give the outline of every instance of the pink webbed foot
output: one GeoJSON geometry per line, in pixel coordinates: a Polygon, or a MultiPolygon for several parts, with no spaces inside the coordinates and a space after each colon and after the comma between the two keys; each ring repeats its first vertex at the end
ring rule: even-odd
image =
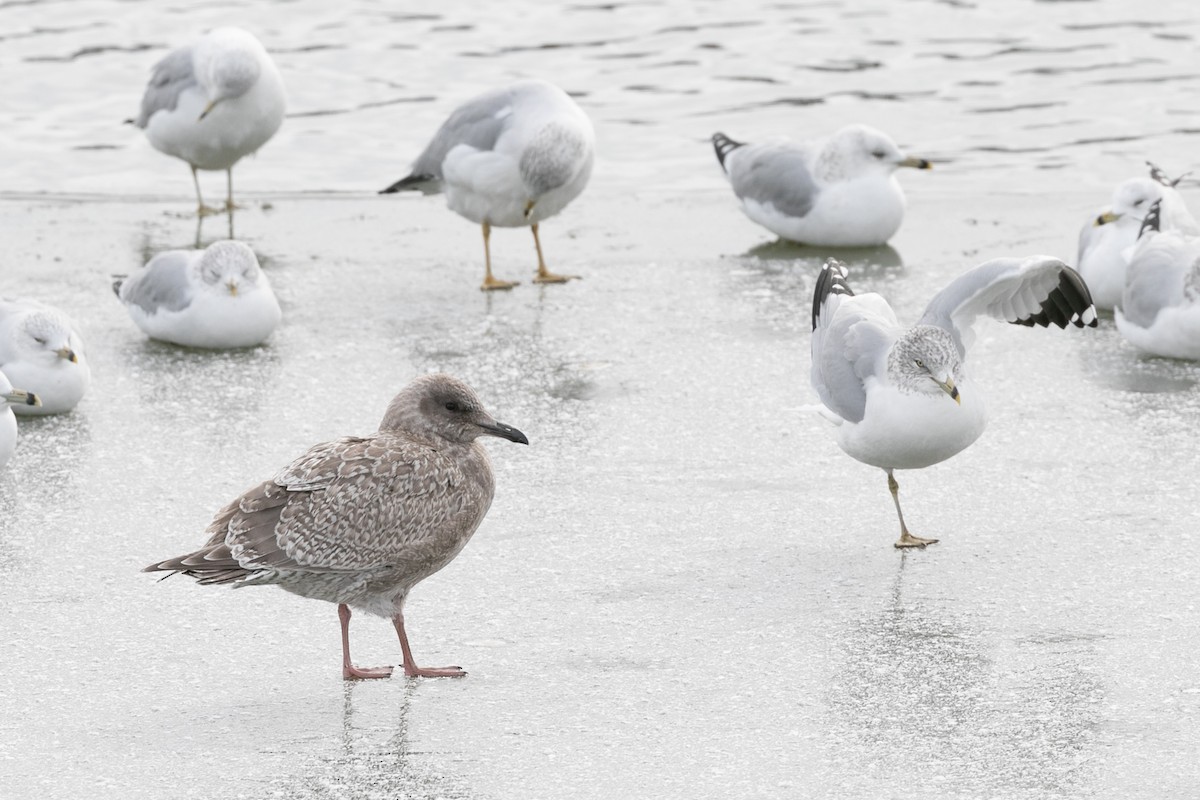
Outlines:
{"type": "Polygon", "coordinates": [[[444,677],[459,678],[464,677],[468,674],[465,670],[457,666],[438,668],[422,668],[414,666],[406,666],[404,670],[406,677],[444,677]]]}
{"type": "Polygon", "coordinates": [[[350,665],[344,665],[343,670],[343,679],[348,680],[373,679],[390,678],[393,672],[394,668],[390,666],[373,668],[361,668],[350,665]]]}

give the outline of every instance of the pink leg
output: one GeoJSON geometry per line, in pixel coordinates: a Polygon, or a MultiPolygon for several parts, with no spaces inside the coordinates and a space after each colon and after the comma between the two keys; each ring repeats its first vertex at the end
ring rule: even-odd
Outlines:
{"type": "Polygon", "coordinates": [[[456,666],[441,668],[420,668],[415,664],[405,631],[403,613],[398,611],[393,618],[393,623],[395,627],[400,641],[403,657],[403,664],[405,675],[409,677],[463,677],[468,673],[460,667],[456,666]]]}
{"type": "Polygon", "coordinates": [[[351,616],[351,609],[345,604],[339,604],[338,611],[341,627],[341,631],[343,655],[343,678],[347,680],[360,679],[389,678],[393,671],[393,667],[367,668],[358,668],[352,665],[349,650],[349,623],[351,616]]]}

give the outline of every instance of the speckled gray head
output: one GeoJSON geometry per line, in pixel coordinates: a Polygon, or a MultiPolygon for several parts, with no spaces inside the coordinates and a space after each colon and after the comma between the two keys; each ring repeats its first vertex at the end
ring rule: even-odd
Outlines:
{"type": "Polygon", "coordinates": [[[422,438],[467,444],[482,436],[493,436],[528,445],[528,439],[521,431],[495,420],[485,409],[474,391],[462,381],[445,374],[431,374],[419,378],[407,386],[393,399],[384,416],[380,429],[400,431],[422,438]]]}
{"type": "Polygon", "coordinates": [[[207,104],[199,119],[204,119],[220,101],[240,97],[250,90],[261,76],[262,68],[258,55],[262,48],[258,41],[240,29],[232,28],[215,29],[197,46],[194,56],[194,67],[202,85],[208,88],[207,104]]]}
{"type": "Polygon", "coordinates": [[[930,169],[931,163],[924,159],[906,156],[886,133],[866,125],[857,124],[843,127],[830,137],[822,149],[815,168],[816,173],[826,180],[834,180],[853,177],[874,172],[890,173],[899,167],[930,169]]]}
{"type": "Polygon", "coordinates": [[[51,309],[43,309],[30,313],[25,317],[16,333],[16,343],[20,351],[26,354],[55,360],[60,358],[76,364],[79,360],[80,348],[77,342],[73,342],[70,321],[58,311],[51,309]]]}
{"type": "Polygon", "coordinates": [[[242,287],[253,287],[257,284],[262,273],[253,250],[242,242],[225,240],[212,243],[205,251],[196,266],[200,278],[204,283],[212,285],[225,284],[234,295],[242,287]]]}
{"type": "Polygon", "coordinates": [[[957,386],[962,378],[961,359],[952,337],[944,328],[928,325],[917,325],[908,331],[893,345],[888,358],[888,374],[901,391],[935,395],[939,392],[944,392],[957,402],[962,404],[957,386]]]}

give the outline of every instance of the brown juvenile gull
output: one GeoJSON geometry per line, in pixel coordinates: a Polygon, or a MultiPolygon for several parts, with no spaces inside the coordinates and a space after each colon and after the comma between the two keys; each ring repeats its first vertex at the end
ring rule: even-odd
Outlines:
{"type": "Polygon", "coordinates": [[[422,668],[416,665],[404,630],[403,604],[411,588],[449,563],[460,552],[484,518],[494,495],[494,479],[487,453],[476,438],[489,435],[528,445],[525,434],[490,417],[470,387],[447,374],[421,376],[393,398],[376,433],[365,437],[347,437],[314,446],[271,479],[251,489],[220,510],[206,531],[211,536],[205,546],[193,553],[153,564],[143,571],[178,571],[198,579],[201,584],[231,583],[236,587],[272,583],[301,596],[337,603],[341,625],[344,679],[390,677],[393,667],[361,668],[352,665],[349,650],[350,606],[391,619],[399,636],[405,676],[460,677],[466,674],[462,667],[422,668]]]}

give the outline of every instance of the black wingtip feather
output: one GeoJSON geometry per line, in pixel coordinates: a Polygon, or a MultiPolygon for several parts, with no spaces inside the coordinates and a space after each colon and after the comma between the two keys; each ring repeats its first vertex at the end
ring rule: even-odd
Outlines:
{"type": "Polygon", "coordinates": [[[1048,327],[1052,324],[1065,329],[1069,324],[1078,327],[1097,327],[1097,315],[1090,292],[1083,278],[1074,270],[1069,267],[1062,266],[1058,285],[1050,291],[1042,302],[1040,312],[1011,322],[1018,325],[1048,327]]]}
{"type": "Polygon", "coordinates": [[[812,309],[812,327],[815,331],[818,324],[820,312],[826,298],[831,294],[842,294],[853,297],[854,293],[846,281],[847,273],[846,267],[835,259],[829,258],[823,266],[815,284],[812,309]]]}
{"type": "Polygon", "coordinates": [[[423,174],[412,174],[403,178],[384,189],[379,192],[379,194],[389,194],[411,189],[415,190],[422,184],[435,180],[435,176],[423,174]]]}
{"type": "Polygon", "coordinates": [[[725,170],[725,162],[729,153],[738,148],[743,146],[744,143],[733,140],[722,133],[718,132],[712,136],[712,140],[715,152],[721,166],[725,170]]]}
{"type": "Polygon", "coordinates": [[[1158,199],[1152,204],[1142,222],[1138,235],[1139,240],[1147,231],[1159,232],[1161,229],[1161,206],[1162,200],[1158,199]]]}
{"type": "Polygon", "coordinates": [[[115,295],[119,298],[121,288],[127,276],[116,276],[112,284],[112,289],[115,295]]]}

